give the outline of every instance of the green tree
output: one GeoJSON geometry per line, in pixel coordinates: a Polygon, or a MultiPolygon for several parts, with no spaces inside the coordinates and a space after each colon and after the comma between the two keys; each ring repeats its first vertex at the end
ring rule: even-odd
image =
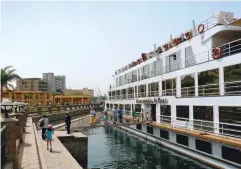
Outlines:
{"type": "Polygon", "coordinates": [[[2,101],[2,97],[3,87],[4,87],[8,90],[12,89],[13,90],[14,90],[14,86],[10,83],[15,80],[19,80],[22,78],[17,74],[15,73],[16,69],[15,70],[12,66],[8,66],[6,67],[1,69],[1,99],[2,101]]]}

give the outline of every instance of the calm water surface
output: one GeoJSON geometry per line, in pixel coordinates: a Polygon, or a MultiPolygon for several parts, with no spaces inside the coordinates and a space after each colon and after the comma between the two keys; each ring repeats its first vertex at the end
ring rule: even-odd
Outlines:
{"type": "Polygon", "coordinates": [[[157,146],[150,142],[144,140],[125,132],[115,128],[109,127],[101,128],[95,128],[86,130],[88,137],[88,168],[114,169],[212,169],[210,167],[198,162],[191,159],[178,154],[163,147],[157,146]]]}

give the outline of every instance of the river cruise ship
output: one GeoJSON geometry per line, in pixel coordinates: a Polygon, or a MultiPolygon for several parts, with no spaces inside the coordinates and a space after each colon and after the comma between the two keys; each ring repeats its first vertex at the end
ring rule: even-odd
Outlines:
{"type": "Polygon", "coordinates": [[[110,113],[113,107],[122,107],[126,117],[134,110],[139,114],[143,108],[145,115],[152,113],[153,117],[153,122],[149,124],[138,124],[127,127],[135,133],[159,143],[166,147],[219,168],[241,168],[241,19],[234,17],[234,13],[221,11],[214,13],[211,17],[200,23],[196,24],[195,21],[190,22],[191,29],[187,30],[176,36],[170,35],[170,41],[164,43],[159,45],[154,45],[154,49],[149,52],[143,53],[137,58],[114,72],[113,78],[114,82],[110,86],[108,94],[108,99],[105,103],[105,107],[110,113]]]}

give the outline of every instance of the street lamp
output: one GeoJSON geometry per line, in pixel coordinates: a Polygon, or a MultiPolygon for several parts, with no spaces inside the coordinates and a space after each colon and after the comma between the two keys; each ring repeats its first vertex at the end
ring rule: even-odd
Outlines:
{"type": "Polygon", "coordinates": [[[20,108],[20,103],[18,102],[14,102],[13,105],[14,110],[15,108],[15,113],[17,113],[17,110],[19,106],[20,108]]]}
{"type": "Polygon", "coordinates": [[[5,118],[9,118],[8,114],[8,110],[9,111],[12,109],[13,105],[11,101],[7,99],[8,100],[3,100],[1,104],[1,108],[5,114],[4,117],[5,118]]]}

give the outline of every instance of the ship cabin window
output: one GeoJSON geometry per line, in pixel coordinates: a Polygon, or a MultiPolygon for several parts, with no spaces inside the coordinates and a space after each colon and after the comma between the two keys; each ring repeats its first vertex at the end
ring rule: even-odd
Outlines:
{"type": "Polygon", "coordinates": [[[189,120],[189,106],[176,106],[177,120],[183,120],[184,121],[189,120]]]}
{"type": "Polygon", "coordinates": [[[157,60],[153,63],[155,63],[156,71],[156,76],[161,75],[159,74],[163,74],[163,59],[161,58],[157,60]]]}
{"type": "MultiPolygon", "coordinates": [[[[225,84],[224,87],[225,95],[241,95],[241,63],[239,64],[233,65],[225,67],[224,68],[224,80],[225,84]]],[[[241,49],[241,44],[240,47],[241,49]]]]}
{"type": "Polygon", "coordinates": [[[152,83],[148,84],[148,96],[151,97],[159,96],[159,83],[157,82],[152,83]]]}
{"type": "Polygon", "coordinates": [[[191,74],[187,75],[181,76],[181,96],[195,96],[195,81],[194,74],[191,74]]]}
{"type": "Polygon", "coordinates": [[[137,77],[138,81],[142,80],[141,77],[141,68],[140,68],[136,71],[138,72],[138,76],[137,77]]]}
{"type": "Polygon", "coordinates": [[[130,87],[126,90],[128,91],[127,96],[128,100],[130,98],[134,98],[134,87],[130,87]]]}
{"type": "Polygon", "coordinates": [[[176,78],[172,78],[174,79],[167,79],[169,80],[162,81],[162,95],[165,96],[175,96],[176,94],[176,78]]]}
{"type": "Polygon", "coordinates": [[[187,67],[191,66],[196,65],[196,60],[194,54],[194,53],[191,46],[187,47],[185,49],[185,67],[187,67]]]}
{"type": "Polygon", "coordinates": [[[157,62],[155,61],[156,62],[152,62],[150,65],[150,75],[149,73],[150,77],[154,77],[157,76],[157,62]]]}
{"type": "Polygon", "coordinates": [[[211,144],[212,143],[201,140],[197,139],[195,140],[196,148],[197,150],[210,154],[212,154],[212,149],[211,144]]]}
{"type": "Polygon", "coordinates": [[[120,99],[120,90],[117,90],[116,93],[116,98],[119,99],[120,99]]]}
{"type": "Polygon", "coordinates": [[[146,85],[145,84],[143,85],[138,86],[138,97],[146,97],[146,85]]]}
{"type": "Polygon", "coordinates": [[[147,133],[152,134],[153,134],[153,128],[151,126],[147,126],[147,133]]]}
{"type": "Polygon", "coordinates": [[[193,112],[194,120],[193,125],[194,129],[196,129],[205,131],[209,130],[207,131],[213,131],[213,107],[211,106],[193,106],[193,112]],[[212,122],[209,122],[210,121],[212,122]]]}
{"type": "Polygon", "coordinates": [[[165,139],[168,140],[169,140],[169,132],[165,130],[160,129],[160,137],[165,139]]]}
{"type": "Polygon", "coordinates": [[[241,164],[241,151],[237,149],[232,148],[224,146],[222,146],[222,158],[236,163],[239,164],[241,164]]]}
{"type": "Polygon", "coordinates": [[[149,65],[144,65],[141,70],[142,78],[142,80],[145,79],[149,78],[149,65]]]}
{"type": "Polygon", "coordinates": [[[141,111],[141,104],[135,104],[135,106],[133,106],[135,111],[138,113],[142,112],[141,111]]]}
{"type": "Polygon", "coordinates": [[[188,147],[188,136],[183,135],[179,134],[176,134],[176,142],[180,144],[188,147]]]}
{"type": "Polygon", "coordinates": [[[114,104],[114,107],[117,108],[118,108],[118,104],[114,104]]]}
{"type": "Polygon", "coordinates": [[[120,98],[122,99],[126,99],[127,95],[126,94],[126,89],[122,89],[121,92],[120,96],[121,94],[120,98]]]}
{"type": "Polygon", "coordinates": [[[171,116],[170,118],[171,114],[171,106],[169,105],[160,105],[160,121],[162,122],[171,123],[171,116]]]}
{"type": "Polygon", "coordinates": [[[136,129],[141,130],[142,130],[142,124],[136,124],[136,129]]]}
{"type": "Polygon", "coordinates": [[[135,70],[131,72],[131,82],[136,82],[137,80],[137,70],[135,70]]]}
{"type": "Polygon", "coordinates": [[[135,86],[135,96],[137,99],[138,95],[138,91],[137,93],[138,86],[135,86]]]}
{"type": "Polygon", "coordinates": [[[107,110],[111,107],[110,106],[107,102],[106,106],[107,110]]]}
{"type": "Polygon", "coordinates": [[[198,92],[199,96],[206,96],[215,95],[219,95],[219,69],[214,69],[210,70],[201,72],[198,73],[198,92]]]}
{"type": "Polygon", "coordinates": [[[116,95],[115,91],[112,91],[111,94],[111,99],[116,99],[116,95]]]}
{"type": "Polygon", "coordinates": [[[126,104],[125,107],[125,112],[127,115],[131,115],[131,111],[132,113],[131,109],[131,105],[130,104],[126,104]]]}
{"type": "Polygon", "coordinates": [[[220,123],[225,123],[223,126],[220,124],[220,133],[223,133],[232,135],[241,136],[241,127],[237,126],[234,124],[241,125],[241,107],[235,107],[219,106],[219,119],[220,123]],[[231,123],[235,125],[229,125],[228,125],[226,124],[231,123]]]}
{"type": "Polygon", "coordinates": [[[108,92],[108,96],[111,101],[111,92],[108,92]]]}
{"type": "Polygon", "coordinates": [[[165,60],[166,64],[165,64],[166,66],[165,71],[166,73],[171,72],[177,70],[178,70],[182,67],[180,67],[181,61],[181,52],[180,50],[166,57],[165,60]]]}
{"type": "Polygon", "coordinates": [[[110,104],[110,109],[112,109],[113,108],[113,104],[110,104]]]}

